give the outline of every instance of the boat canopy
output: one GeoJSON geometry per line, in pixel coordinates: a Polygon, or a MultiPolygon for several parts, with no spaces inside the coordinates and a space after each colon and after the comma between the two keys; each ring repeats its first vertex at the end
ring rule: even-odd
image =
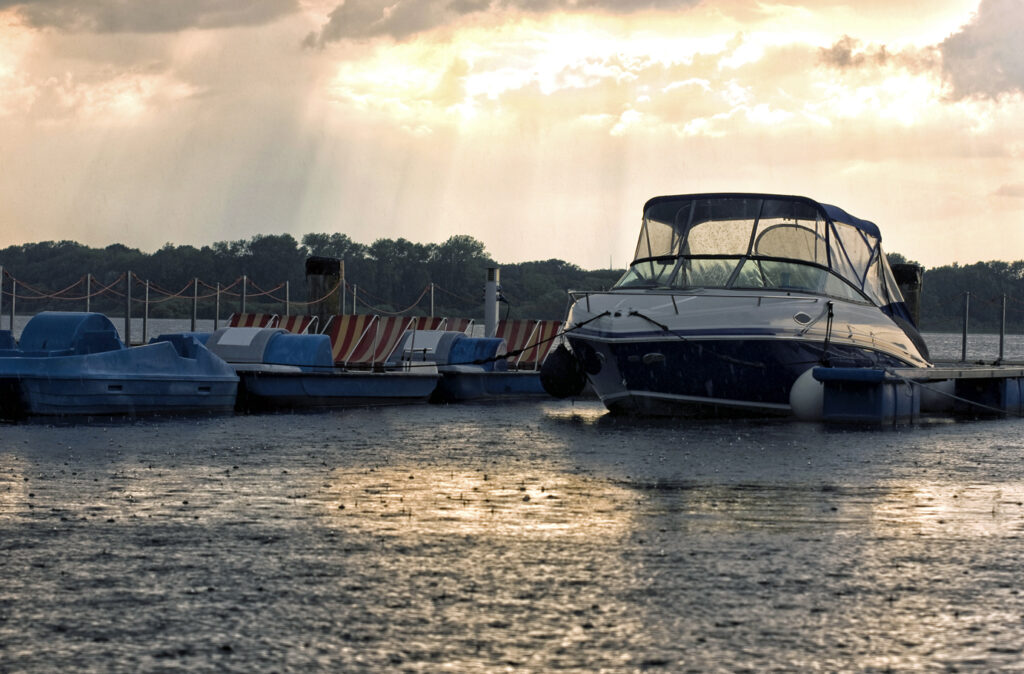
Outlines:
{"type": "Polygon", "coordinates": [[[849,214],[841,209],[802,197],[755,194],[701,194],[651,198],[645,206],[642,227],[633,263],[616,287],[784,289],[808,291],[851,300],[869,301],[883,308],[901,305],[903,301],[881,246],[881,237],[877,225],[849,214]]]}

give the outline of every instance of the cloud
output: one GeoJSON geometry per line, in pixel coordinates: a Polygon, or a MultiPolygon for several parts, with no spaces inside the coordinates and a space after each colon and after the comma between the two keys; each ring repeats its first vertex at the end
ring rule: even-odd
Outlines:
{"type": "Polygon", "coordinates": [[[13,9],[27,25],[37,28],[50,28],[68,32],[105,33],[131,32],[144,33],[167,33],[193,28],[208,29],[261,25],[298,10],[297,0],[145,0],[137,2],[125,0],[34,0],[27,2],[16,0],[0,0],[0,10],[13,9]]]}
{"type": "Polygon", "coordinates": [[[1003,94],[1024,93],[1024,49],[1020,49],[1020,37],[1024,28],[1024,0],[982,0],[972,20],[940,44],[944,74],[952,89],[953,98],[960,99],[973,97],[994,99],[1003,94]]]}
{"type": "Polygon", "coordinates": [[[695,6],[701,0],[346,0],[330,13],[328,21],[319,32],[310,33],[305,40],[306,46],[319,46],[346,39],[359,39],[388,36],[399,40],[456,21],[465,16],[501,12],[541,13],[552,12],[592,12],[597,11],[616,14],[624,14],[653,9],[669,10],[695,6]]]}
{"type": "Polygon", "coordinates": [[[1000,186],[994,193],[994,195],[1002,197],[1019,198],[1024,198],[1024,183],[1016,183],[1014,184],[1005,184],[1000,186]]]}
{"type": "Polygon", "coordinates": [[[861,67],[868,64],[877,65],[884,65],[888,59],[888,53],[884,45],[876,48],[864,49],[860,41],[845,35],[830,47],[821,49],[821,58],[824,63],[840,68],[861,67]]]}
{"type": "Polygon", "coordinates": [[[886,45],[867,44],[847,34],[828,47],[819,49],[819,61],[826,66],[842,70],[873,70],[889,68],[900,68],[915,74],[937,69],[939,64],[938,56],[934,48],[906,48],[892,52],[886,45]]]}

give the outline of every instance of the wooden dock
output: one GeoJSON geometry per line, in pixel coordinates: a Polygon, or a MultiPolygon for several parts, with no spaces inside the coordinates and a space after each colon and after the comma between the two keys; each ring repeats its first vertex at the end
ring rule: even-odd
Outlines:
{"type": "Polygon", "coordinates": [[[1024,363],[996,365],[957,363],[940,363],[932,368],[814,368],[812,377],[823,385],[821,419],[825,422],[880,425],[910,423],[928,418],[955,417],[1024,417],[1024,363]]]}

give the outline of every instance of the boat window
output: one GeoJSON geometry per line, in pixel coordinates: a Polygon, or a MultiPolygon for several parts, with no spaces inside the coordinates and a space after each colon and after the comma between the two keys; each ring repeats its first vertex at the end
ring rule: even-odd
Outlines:
{"type": "Polygon", "coordinates": [[[752,221],[737,221],[718,221],[704,222],[693,226],[687,233],[682,253],[686,255],[730,255],[741,256],[746,254],[750,243],[752,221]]]}
{"type": "Polygon", "coordinates": [[[822,226],[822,231],[794,223],[775,220],[759,223],[759,232],[755,240],[753,254],[761,256],[802,260],[827,266],[827,246],[822,226]]]}
{"type": "Polygon", "coordinates": [[[720,288],[725,287],[798,289],[861,301],[868,299],[882,306],[900,301],[898,292],[893,293],[888,265],[882,254],[877,230],[870,222],[857,220],[840,209],[793,197],[769,197],[725,194],[655,199],[646,208],[633,266],[615,286],[620,287],[643,287],[720,288]]]}
{"type": "Polygon", "coordinates": [[[676,257],[664,257],[662,258],[650,259],[634,263],[616,283],[613,287],[620,288],[655,287],[667,285],[668,281],[676,264],[676,257]]]}
{"type": "Polygon", "coordinates": [[[814,293],[854,301],[864,301],[864,297],[847,283],[825,269],[811,265],[780,260],[749,259],[744,262],[731,288],[763,288],[785,290],[795,290],[814,293]]]}
{"type": "MultiPolygon", "coordinates": [[[[837,222],[833,226],[833,234],[831,242],[832,268],[841,276],[849,280],[859,287],[864,287],[868,267],[877,251],[878,243],[877,239],[868,236],[862,231],[852,226],[837,222]]],[[[872,295],[872,291],[865,287],[865,291],[872,295]]]]}
{"type": "Polygon", "coordinates": [[[728,287],[730,279],[739,261],[739,257],[727,259],[689,258],[682,258],[677,276],[672,284],[677,287],[690,288],[721,288],[728,287]]]}
{"type": "Polygon", "coordinates": [[[634,260],[646,259],[677,254],[677,247],[678,237],[672,224],[645,217],[635,253],[634,260]]]}

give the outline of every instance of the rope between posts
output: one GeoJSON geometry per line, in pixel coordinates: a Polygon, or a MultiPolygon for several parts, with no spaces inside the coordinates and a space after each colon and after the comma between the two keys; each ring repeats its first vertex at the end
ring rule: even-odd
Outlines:
{"type": "Polygon", "coordinates": [[[251,281],[249,281],[255,291],[259,291],[254,293],[247,293],[247,298],[268,296],[284,287],[285,283],[283,282],[269,290],[261,290],[256,284],[251,281]]]}
{"type": "Polygon", "coordinates": [[[50,299],[69,301],[75,299],[85,299],[85,297],[77,298],[64,297],[63,295],[83,282],[84,276],[69,286],[59,290],[51,292],[45,291],[23,282],[11,276],[12,282],[12,290],[8,295],[16,292],[17,285],[36,294],[31,296],[21,295],[17,295],[21,299],[29,300],[50,299]]]}
{"type": "Polygon", "coordinates": [[[336,293],[341,285],[340,279],[339,282],[325,294],[321,297],[313,300],[305,301],[301,301],[291,300],[290,303],[297,305],[307,305],[316,304],[324,301],[336,293]]]}
{"type": "Polygon", "coordinates": [[[476,304],[477,300],[473,299],[446,289],[446,288],[435,284],[434,287],[436,290],[440,290],[441,292],[456,298],[469,304],[476,304]]]}
{"type": "Polygon", "coordinates": [[[363,305],[379,313],[392,316],[398,316],[403,315],[416,307],[425,296],[430,288],[426,287],[421,293],[419,297],[410,305],[404,309],[397,311],[388,311],[365,302],[363,302],[363,305]]]}

